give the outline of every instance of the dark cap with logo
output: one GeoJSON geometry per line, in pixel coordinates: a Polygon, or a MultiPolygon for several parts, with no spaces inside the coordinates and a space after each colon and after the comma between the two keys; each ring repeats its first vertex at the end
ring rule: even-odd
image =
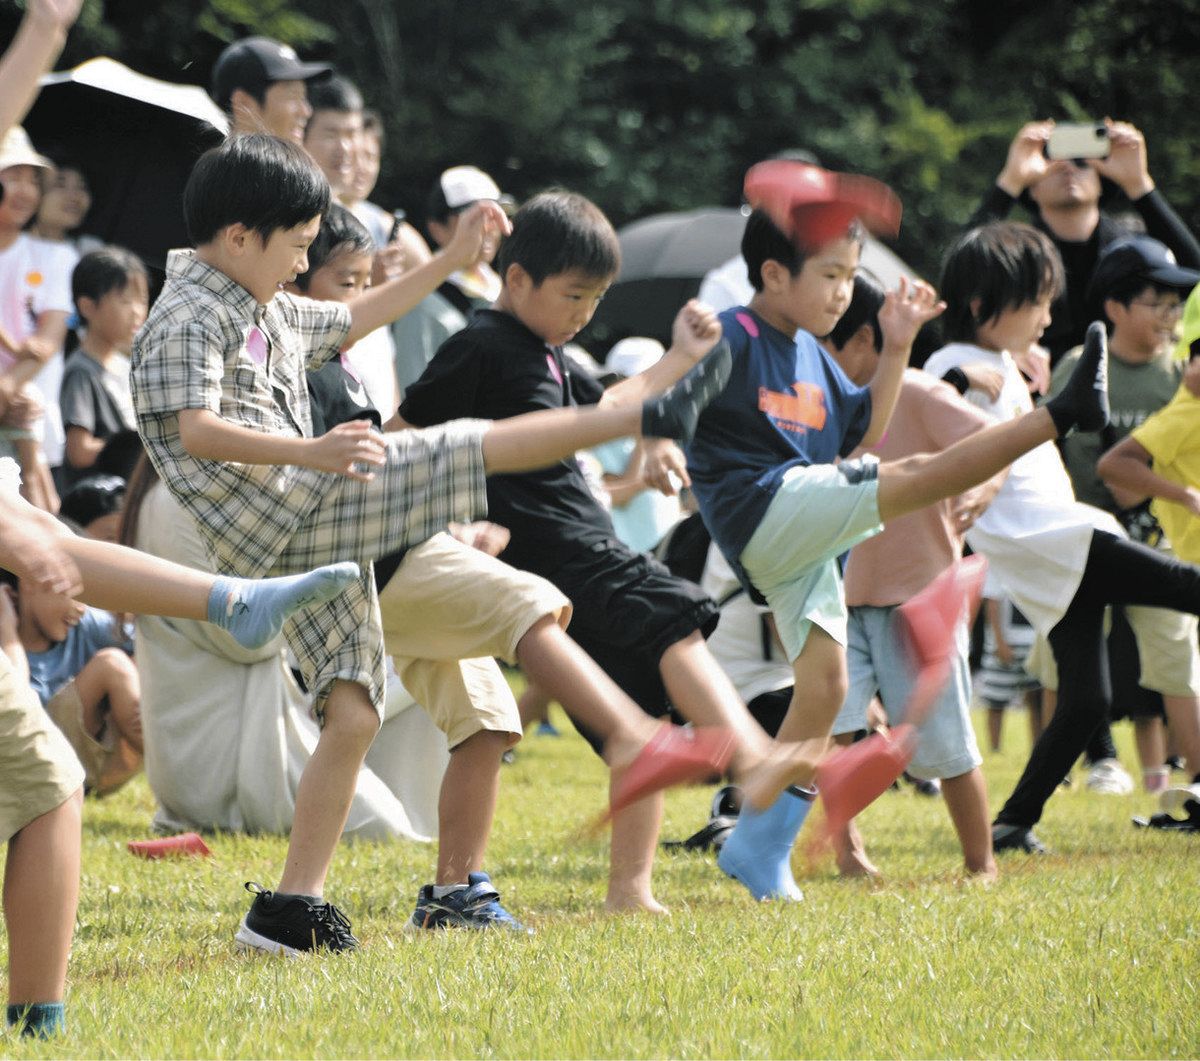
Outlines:
{"type": "Polygon", "coordinates": [[[1183,297],[1200,282],[1200,271],[1179,266],[1171,250],[1161,242],[1146,235],[1133,235],[1117,239],[1105,249],[1098,261],[1088,289],[1088,302],[1098,306],[1118,285],[1129,279],[1139,279],[1154,285],[1178,290],[1183,297]]]}
{"type": "Polygon", "coordinates": [[[240,88],[260,96],[271,83],[281,81],[307,81],[329,76],[332,72],[332,65],[324,63],[302,62],[290,46],[266,37],[251,37],[234,42],[221,53],[214,66],[210,94],[219,107],[226,111],[230,109],[230,98],[234,90],[240,88]]]}

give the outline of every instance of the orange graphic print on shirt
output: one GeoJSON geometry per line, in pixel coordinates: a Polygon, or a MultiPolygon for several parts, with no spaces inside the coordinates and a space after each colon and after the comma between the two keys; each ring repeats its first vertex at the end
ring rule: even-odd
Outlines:
{"type": "Polygon", "coordinates": [[[758,408],[770,418],[775,425],[781,429],[804,434],[810,427],[820,431],[824,426],[827,416],[824,389],[816,384],[796,381],[792,386],[793,394],[776,392],[760,386],[758,393],[758,408]]]}

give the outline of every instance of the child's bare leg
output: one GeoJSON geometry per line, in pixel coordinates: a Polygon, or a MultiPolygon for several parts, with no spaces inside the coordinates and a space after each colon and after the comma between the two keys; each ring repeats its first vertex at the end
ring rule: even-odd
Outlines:
{"type": "Polygon", "coordinates": [[[138,753],[144,752],[140,711],[140,684],[137,670],[132,660],[120,649],[108,648],[99,651],[76,675],[75,684],[83,709],[84,725],[91,736],[98,739],[106,721],[105,714],[109,714],[117,733],[138,753]]]}
{"type": "Polygon", "coordinates": [[[990,751],[997,754],[1001,749],[1001,742],[1005,709],[1001,707],[989,707],[986,710],[987,727],[990,751]]]}
{"type": "MultiPolygon", "coordinates": [[[[861,834],[857,827],[856,821],[853,819],[845,826],[833,834],[832,841],[839,874],[844,877],[878,877],[880,872],[867,855],[861,834]]],[[[853,743],[853,733],[835,735],[834,740],[838,745],[847,746],[853,743]]]]}
{"type": "Polygon", "coordinates": [[[539,723],[549,722],[548,709],[551,698],[539,686],[529,681],[524,691],[518,699],[518,709],[523,728],[527,731],[532,724],[539,723]]]}
{"type": "Polygon", "coordinates": [[[817,763],[825,749],[829,728],[840,704],[828,715],[829,723],[816,740],[786,732],[791,709],[773,743],[745,708],[729,679],[708,650],[701,635],[696,632],[669,647],[660,660],[660,670],[672,702],[681,713],[696,725],[723,725],[733,729],[738,744],[731,771],[743,789],[745,801],[759,809],[769,806],[789,784],[808,785],[814,776],[817,763]]]}
{"type": "Polygon", "coordinates": [[[79,893],[82,789],[55,808],[32,821],[9,840],[3,892],[9,955],[9,1004],[61,1002],[79,893]]]}
{"type": "Polygon", "coordinates": [[[1016,419],[986,427],[937,454],[922,454],[882,464],[879,470],[878,506],[881,520],[885,522],[962,492],[994,476],[1031,449],[1059,436],[1053,420],[1046,408],[1039,408],[1016,419]]]}
{"type": "Polygon", "coordinates": [[[942,780],[942,794],[963,850],[966,870],[969,874],[990,879],[995,878],[997,873],[993,853],[991,822],[988,810],[986,785],[981,768],[976,767],[964,774],[942,780]]]}
{"type": "Polygon", "coordinates": [[[438,809],[439,827],[436,884],[443,886],[466,883],[468,874],[482,869],[498,797],[501,756],[516,740],[516,734],[481,729],[452,749],[441,786],[438,809]]]}
{"type": "Polygon", "coordinates": [[[1161,719],[1152,715],[1151,717],[1138,717],[1133,719],[1136,750],[1144,778],[1149,776],[1148,771],[1159,771],[1165,761],[1165,735],[1161,719]]]}
{"type": "MultiPolygon", "coordinates": [[[[610,870],[605,907],[608,912],[642,911],[664,915],[668,910],[657,902],[652,893],[652,872],[664,804],[664,795],[660,791],[625,808],[613,818],[610,851],[610,870]]],[[[610,787],[615,791],[618,778],[614,773],[610,787]]]]}
{"type": "MultiPolygon", "coordinates": [[[[1168,725],[1177,750],[1185,759],[1187,770],[1193,777],[1200,773],[1200,699],[1188,696],[1168,696],[1164,694],[1163,699],[1168,725]]],[[[1165,761],[1165,744],[1160,763],[1165,761]]]]}
{"type": "Polygon", "coordinates": [[[303,772],[297,789],[293,822],[285,866],[277,891],[281,893],[321,896],[332,857],[348,816],[362,763],[379,727],[379,718],[364,687],[357,683],[339,680],[334,683],[325,704],[325,722],[316,748],[303,772]]]}
{"type": "Polygon", "coordinates": [[[553,616],[547,615],[534,624],[518,642],[515,656],[522,669],[542,692],[562,704],[571,716],[603,741],[605,760],[616,773],[628,766],[661,724],[646,715],[564,631],[553,616]]]}

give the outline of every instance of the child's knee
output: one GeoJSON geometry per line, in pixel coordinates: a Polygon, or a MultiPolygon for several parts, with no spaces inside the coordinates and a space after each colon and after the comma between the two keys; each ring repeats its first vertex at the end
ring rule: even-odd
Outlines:
{"type": "Polygon", "coordinates": [[[494,754],[497,760],[510,748],[514,747],[521,739],[521,734],[507,731],[482,729],[472,734],[451,749],[451,756],[461,753],[485,755],[489,756],[494,754]]]}
{"type": "Polygon", "coordinates": [[[335,683],[326,699],[323,715],[322,737],[353,742],[364,750],[370,746],[378,732],[380,725],[380,717],[371,702],[365,688],[355,683],[339,681],[335,683]]]}

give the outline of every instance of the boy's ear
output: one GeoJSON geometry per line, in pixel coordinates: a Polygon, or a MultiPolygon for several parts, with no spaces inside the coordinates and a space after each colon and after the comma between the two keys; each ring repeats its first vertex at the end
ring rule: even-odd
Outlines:
{"type": "Polygon", "coordinates": [[[793,276],[786,266],[774,259],[767,259],[761,264],[760,273],[762,277],[764,290],[777,289],[789,283],[793,276]]]}
{"type": "Polygon", "coordinates": [[[262,112],[261,106],[255,97],[241,88],[235,88],[231,93],[229,106],[231,114],[236,118],[241,117],[249,119],[251,123],[260,117],[262,112]]]}
{"type": "Polygon", "coordinates": [[[89,296],[80,296],[76,301],[77,307],[79,314],[85,321],[89,320],[95,313],[97,309],[97,301],[89,296]]]}
{"type": "Polygon", "coordinates": [[[524,294],[535,286],[529,273],[518,263],[514,262],[507,267],[503,279],[505,287],[515,294],[524,294]]]}
{"type": "Polygon", "coordinates": [[[982,299],[978,297],[970,299],[968,304],[972,320],[977,323],[981,323],[979,320],[979,314],[982,304],[982,299]]]}
{"type": "Polygon", "coordinates": [[[1104,300],[1103,307],[1104,314],[1108,321],[1114,325],[1117,323],[1117,314],[1123,315],[1128,312],[1128,307],[1117,300],[1109,298],[1104,300]]]}
{"type": "Polygon", "coordinates": [[[239,221],[226,226],[217,233],[216,240],[227,252],[234,256],[242,256],[249,247],[252,239],[258,235],[239,221]]]}

